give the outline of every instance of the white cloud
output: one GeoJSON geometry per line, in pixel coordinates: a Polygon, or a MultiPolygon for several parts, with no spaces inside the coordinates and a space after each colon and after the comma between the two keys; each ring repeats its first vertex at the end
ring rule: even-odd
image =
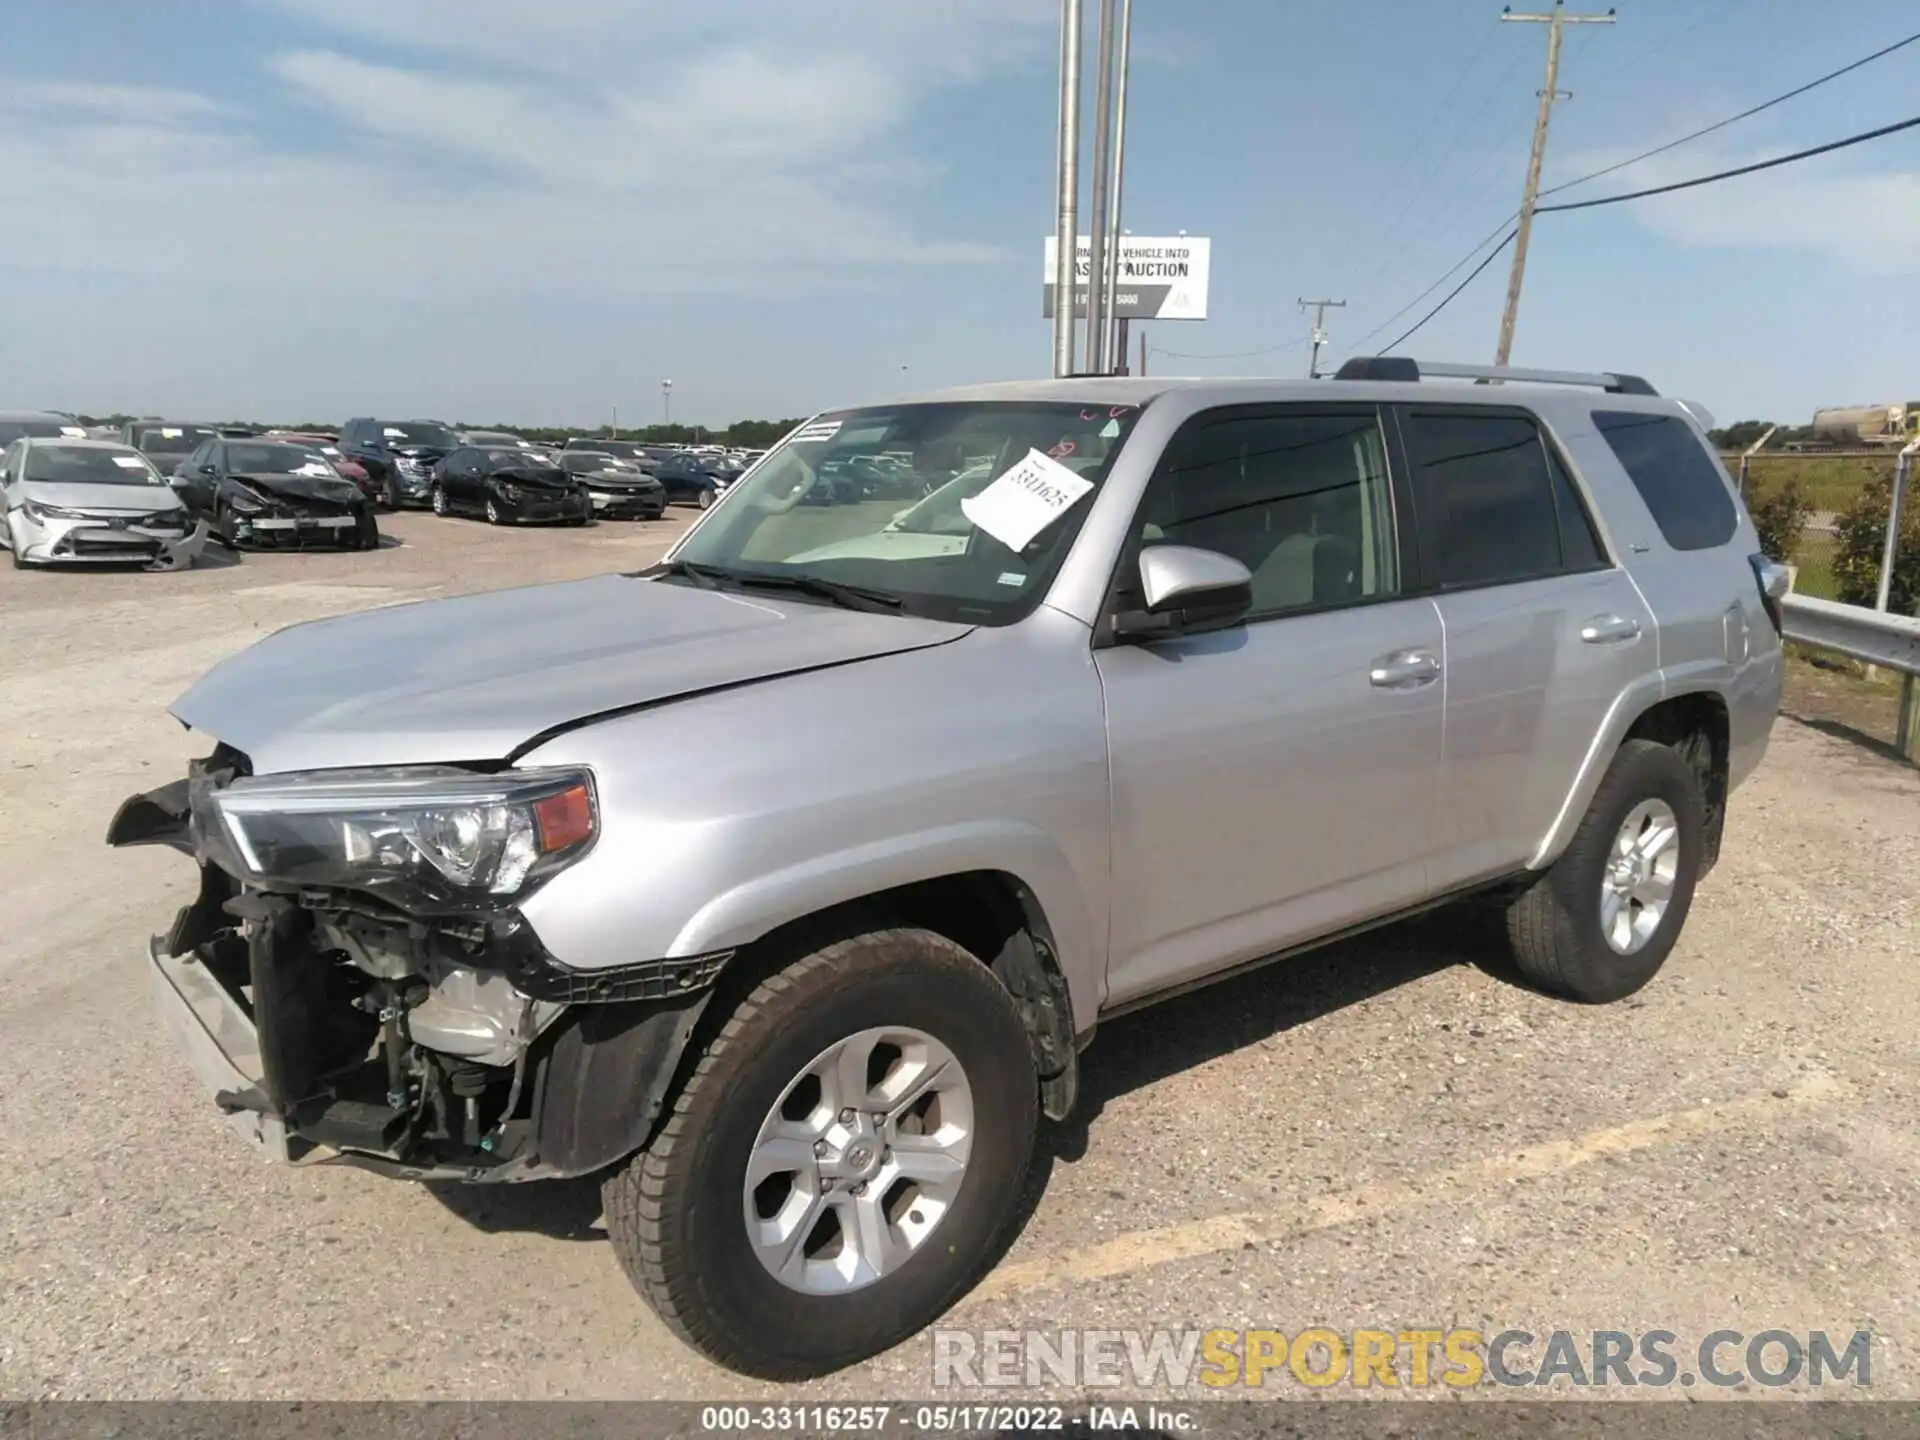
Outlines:
{"type": "Polygon", "coordinates": [[[827,0],[805,12],[766,0],[645,3],[641,0],[549,0],[537,7],[505,0],[272,0],[268,7],[334,32],[337,44],[289,49],[258,61],[271,85],[225,84],[222,93],[327,118],[320,127],[189,92],[60,80],[0,92],[0,191],[37,197],[10,219],[9,263],[40,270],[164,277],[213,290],[232,283],[294,293],[333,290],[434,298],[514,289],[607,295],[841,284],[878,265],[967,265],[1005,258],[998,245],[919,234],[905,201],[940,172],[943,157],[915,155],[906,138],[917,105],[933,87],[964,82],[992,56],[1047,53],[1023,48],[1047,32],[1026,0],[899,6],[891,0],[827,0]]]}
{"type": "Polygon", "coordinates": [[[153,121],[167,122],[213,114],[217,108],[209,98],[189,91],[160,87],[68,81],[49,81],[9,86],[6,97],[9,108],[30,112],[81,113],[92,117],[117,119],[136,122],[153,121]]]}
{"type": "MultiPolygon", "coordinates": [[[[1920,169],[1835,173],[1850,157],[1823,157],[1682,192],[1624,203],[1634,220],[1656,235],[1683,245],[1705,248],[1794,251],[1830,257],[1858,275],[1881,277],[1920,275],[1920,169]]],[[[1649,188],[1754,163],[1794,147],[1783,145],[1749,153],[1694,151],[1655,158],[1606,178],[1614,194],[1649,188]]],[[[1625,159],[1625,154],[1585,156],[1576,174],[1625,159]]],[[[1552,199],[1574,201],[1607,193],[1596,185],[1552,199]]]]}

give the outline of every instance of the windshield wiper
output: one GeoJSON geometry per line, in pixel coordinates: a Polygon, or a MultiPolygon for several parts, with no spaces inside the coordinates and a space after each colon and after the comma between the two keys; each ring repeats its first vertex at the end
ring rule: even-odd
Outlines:
{"type": "Polygon", "coordinates": [[[845,584],[809,575],[780,575],[746,572],[729,572],[728,578],[743,587],[783,590],[825,599],[841,608],[870,613],[890,613],[900,611],[904,598],[886,591],[845,584]]]}
{"type": "Polygon", "coordinates": [[[676,559],[662,563],[640,571],[630,572],[631,578],[684,578],[692,580],[700,589],[719,589],[722,581],[731,581],[734,577],[730,572],[714,567],[710,567],[676,559]]]}

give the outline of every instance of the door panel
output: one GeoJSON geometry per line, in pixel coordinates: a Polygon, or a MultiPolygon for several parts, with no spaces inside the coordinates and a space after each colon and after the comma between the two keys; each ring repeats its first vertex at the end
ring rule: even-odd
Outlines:
{"type": "Polygon", "coordinates": [[[1521,868],[1546,836],[1615,698],[1652,665],[1653,620],[1625,572],[1614,569],[1446,594],[1436,601],[1446,629],[1447,713],[1432,876],[1436,890],[1445,890],[1521,868]]]}
{"type": "Polygon", "coordinates": [[[1236,630],[1148,647],[1117,647],[1098,652],[1097,665],[1106,691],[1113,799],[1112,923],[1109,1001],[1116,1003],[1203,976],[1413,902],[1424,896],[1432,781],[1442,742],[1443,684],[1384,687],[1369,680],[1376,661],[1397,651],[1441,652],[1442,630],[1434,604],[1422,599],[1261,622],[1236,630]]]}

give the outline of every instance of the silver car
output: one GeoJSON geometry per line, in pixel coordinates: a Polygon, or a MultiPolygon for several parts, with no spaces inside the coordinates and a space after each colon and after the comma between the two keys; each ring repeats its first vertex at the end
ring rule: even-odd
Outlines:
{"type": "Polygon", "coordinates": [[[680,1336],[729,1367],[773,1378],[818,1374],[886,1348],[929,1322],[974,1282],[1013,1222],[1039,1119],[1072,1110],[1081,1054],[1106,1017],[1465,895],[1505,907],[1515,961],[1534,983],[1581,1002],[1630,995],[1661,968],[1720,845],[1729,794],[1762,759],[1781,690],[1780,568],[1768,561],[1692,410],[1631,377],[1475,370],[1394,360],[1351,363],[1337,380],[1236,382],[1106,379],[996,385],[817,416],[786,438],[651,571],[371,611],[289,628],[215,668],[172,707],[213,746],[185,779],[125,803],[109,841],[171,844],[196,862],[197,890],[150,951],[155,1003],[232,1124],[275,1159],[346,1162],[397,1176],[487,1182],[601,1174],[612,1244],[637,1288],[680,1336]],[[963,525],[936,545],[891,543],[902,504],[826,484],[851,454],[938,455],[963,525]]]}
{"type": "Polygon", "coordinates": [[[187,569],[203,549],[208,533],[205,522],[196,521],[147,455],[123,443],[87,439],[24,437],[0,451],[0,495],[4,495],[4,521],[0,532],[15,567],[56,563],[142,563],[155,570],[187,569]]]}

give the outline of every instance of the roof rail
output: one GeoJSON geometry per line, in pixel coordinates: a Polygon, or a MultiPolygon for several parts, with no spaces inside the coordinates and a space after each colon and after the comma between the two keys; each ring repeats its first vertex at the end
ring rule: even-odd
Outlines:
{"type": "Polygon", "coordinates": [[[1474,380],[1483,383],[1512,382],[1520,383],[1578,385],[1600,388],[1612,394],[1654,396],[1659,393],[1642,377],[1621,373],[1596,373],[1440,362],[1425,362],[1397,356],[1354,357],[1342,364],[1334,379],[1414,382],[1430,377],[1474,380]]]}

